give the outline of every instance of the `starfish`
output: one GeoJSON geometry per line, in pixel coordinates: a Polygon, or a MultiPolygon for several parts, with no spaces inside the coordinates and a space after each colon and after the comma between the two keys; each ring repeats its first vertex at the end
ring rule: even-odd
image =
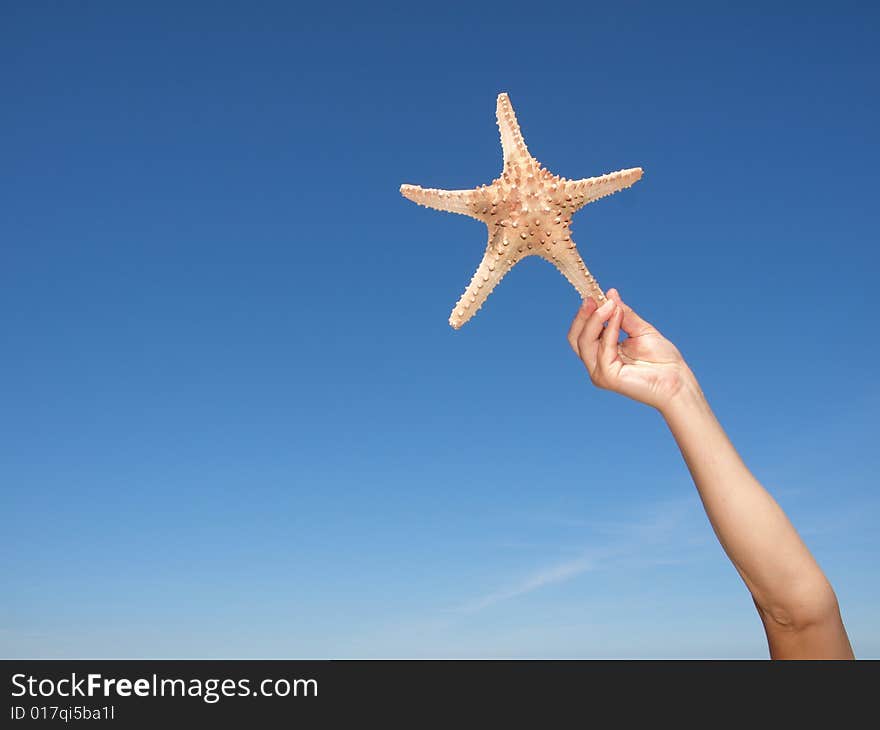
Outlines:
{"type": "Polygon", "coordinates": [[[441,190],[405,184],[399,189],[402,195],[417,204],[443,211],[467,215],[485,223],[489,230],[487,249],[478,269],[451,314],[449,324],[457,330],[474,315],[507,272],[519,261],[527,256],[538,255],[553,263],[583,297],[591,296],[600,304],[605,301],[604,293],[585,265],[570,234],[571,219],[574,213],[588,203],[628,187],[640,179],[643,172],[641,168],[625,169],[598,177],[570,180],[553,174],[543,167],[528,151],[508,95],[502,92],[497,98],[496,114],[503,153],[503,172],[492,183],[468,190],[441,190]]]}

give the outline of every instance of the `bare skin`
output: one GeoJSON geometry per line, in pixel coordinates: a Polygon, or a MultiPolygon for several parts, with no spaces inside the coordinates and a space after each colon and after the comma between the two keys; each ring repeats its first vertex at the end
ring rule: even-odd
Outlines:
{"type": "Polygon", "coordinates": [[[691,370],[675,346],[625,304],[615,289],[607,291],[608,300],[600,307],[588,298],[577,312],[568,334],[569,343],[586,367],[594,384],[656,408],[666,421],[684,457],[716,536],[750,591],[766,633],[771,659],[854,659],[833,588],[781,508],[746,467],[714,415],[691,370]],[[621,329],[628,337],[618,342],[621,329]]]}

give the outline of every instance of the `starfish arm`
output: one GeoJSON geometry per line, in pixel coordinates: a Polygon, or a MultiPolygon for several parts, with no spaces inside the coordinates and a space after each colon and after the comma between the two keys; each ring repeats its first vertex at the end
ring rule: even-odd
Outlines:
{"type": "Polygon", "coordinates": [[[597,304],[601,305],[606,299],[604,292],[585,264],[574,245],[566,249],[553,256],[541,255],[555,265],[558,269],[580,294],[582,298],[592,297],[597,304]]]}
{"type": "Polygon", "coordinates": [[[406,198],[420,205],[443,211],[466,215],[480,219],[486,204],[487,196],[482,189],[460,190],[447,190],[424,188],[414,185],[403,184],[400,189],[401,194],[406,198]]]}
{"type": "Polygon", "coordinates": [[[505,256],[505,250],[501,233],[490,236],[489,244],[482,260],[470,283],[452,311],[448,322],[454,329],[458,329],[470,319],[479,310],[490,294],[504,276],[512,267],[514,262],[505,256]]]}
{"type": "Polygon", "coordinates": [[[500,131],[504,165],[506,167],[511,160],[517,158],[529,158],[530,156],[509,98],[506,93],[500,93],[497,98],[496,113],[497,123],[500,131]]]}
{"type": "Polygon", "coordinates": [[[631,168],[596,177],[577,180],[564,180],[563,185],[563,191],[571,200],[575,211],[590,202],[617,192],[631,186],[641,178],[643,173],[642,168],[631,168]]]}

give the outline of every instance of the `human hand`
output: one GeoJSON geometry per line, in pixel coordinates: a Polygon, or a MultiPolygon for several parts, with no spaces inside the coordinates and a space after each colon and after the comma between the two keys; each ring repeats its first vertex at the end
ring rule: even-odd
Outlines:
{"type": "Polygon", "coordinates": [[[697,383],[677,348],[623,302],[617,290],[611,288],[607,293],[608,300],[600,307],[591,297],[586,299],[577,313],[568,332],[568,342],[587,368],[592,382],[598,387],[616,392],[664,411],[686,384],[697,383]],[[618,342],[621,328],[628,337],[618,342]]]}

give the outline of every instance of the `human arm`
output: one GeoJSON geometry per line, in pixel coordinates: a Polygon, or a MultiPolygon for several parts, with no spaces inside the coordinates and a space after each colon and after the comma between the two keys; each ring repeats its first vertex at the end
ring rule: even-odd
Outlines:
{"type": "Polygon", "coordinates": [[[765,629],[772,658],[823,658],[852,659],[853,655],[831,585],[781,508],[746,467],[713,413],[694,376],[675,346],[621,300],[617,291],[608,291],[608,301],[600,307],[588,299],[576,314],[567,339],[586,367],[594,384],[655,407],[664,418],[683,455],[715,533],[725,551],[749,589],[765,629]],[[618,343],[621,329],[629,336],[618,343]]]}

